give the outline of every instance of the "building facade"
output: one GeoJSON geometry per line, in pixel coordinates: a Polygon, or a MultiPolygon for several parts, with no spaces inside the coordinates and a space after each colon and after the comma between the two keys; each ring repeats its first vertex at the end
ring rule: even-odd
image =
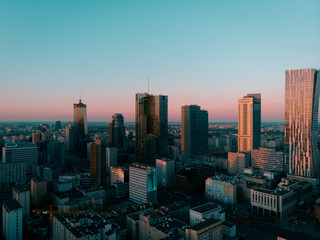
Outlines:
{"type": "Polygon", "coordinates": [[[134,163],[129,166],[129,197],[130,201],[140,204],[148,202],[155,203],[157,202],[157,175],[156,168],[142,164],[134,163]]]}
{"type": "Polygon", "coordinates": [[[274,171],[283,172],[283,168],[284,156],[283,152],[275,151],[275,149],[269,148],[262,148],[260,147],[259,149],[255,149],[251,151],[251,167],[258,169],[263,172],[266,171],[274,171]]]}
{"type": "Polygon", "coordinates": [[[105,186],[107,182],[106,175],[106,145],[101,142],[101,138],[97,136],[94,143],[90,143],[90,172],[91,184],[95,186],[105,186]]]}
{"type": "Polygon", "coordinates": [[[21,205],[23,212],[23,217],[25,217],[29,216],[30,212],[30,189],[23,185],[17,185],[13,187],[13,199],[15,199],[21,205]]]}
{"type": "Polygon", "coordinates": [[[2,208],[2,230],[3,236],[5,240],[22,240],[23,238],[23,211],[21,205],[15,200],[8,200],[3,203],[2,208]]]}
{"type": "Polygon", "coordinates": [[[200,106],[194,105],[187,105],[181,107],[181,152],[187,157],[193,157],[191,156],[206,154],[208,151],[208,112],[205,110],[201,110],[200,106]]]}
{"type": "Polygon", "coordinates": [[[318,70],[314,69],[299,69],[295,70],[287,70],[285,73],[285,151],[285,160],[284,169],[287,174],[297,176],[310,182],[315,182],[313,191],[317,192],[319,183],[320,171],[320,165],[319,152],[317,142],[318,115],[320,83],[320,75],[318,70]]]}
{"type": "Polygon", "coordinates": [[[79,154],[84,157],[86,156],[86,147],[85,138],[88,133],[87,125],[87,121],[86,104],[83,104],[80,98],[79,103],[75,104],[74,105],[74,123],[73,121],[74,128],[75,138],[74,136],[75,151],[79,154]]]}
{"type": "Polygon", "coordinates": [[[168,96],[163,95],[159,95],[155,96],[150,94],[144,93],[145,94],[137,93],[136,96],[136,119],[135,123],[136,137],[135,162],[143,163],[155,166],[155,162],[156,158],[167,157],[168,143],[167,137],[168,133],[168,96]]]}
{"type": "Polygon", "coordinates": [[[124,154],[126,150],[125,145],[125,135],[124,118],[122,114],[118,113],[117,113],[112,116],[112,122],[109,123],[109,144],[110,146],[118,149],[119,151],[119,153],[124,154]]]}
{"type": "Polygon", "coordinates": [[[238,99],[238,152],[247,152],[253,149],[257,149],[260,145],[261,141],[261,94],[248,94],[242,98],[238,99]]]}
{"type": "Polygon", "coordinates": [[[250,154],[245,152],[228,152],[228,172],[235,175],[238,174],[242,174],[244,171],[244,169],[249,167],[250,165],[250,154]]]}
{"type": "Polygon", "coordinates": [[[157,179],[158,186],[161,186],[166,187],[174,184],[175,166],[175,161],[173,160],[162,158],[164,159],[157,159],[156,161],[157,179]]]}

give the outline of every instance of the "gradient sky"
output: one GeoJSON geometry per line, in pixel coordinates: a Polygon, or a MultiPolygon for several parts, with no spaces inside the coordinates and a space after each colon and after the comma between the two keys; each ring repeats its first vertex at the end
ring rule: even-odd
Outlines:
{"type": "Polygon", "coordinates": [[[150,77],[150,93],[168,95],[169,107],[169,121],[180,121],[181,106],[187,104],[197,104],[209,111],[209,121],[237,121],[237,99],[248,93],[260,92],[262,96],[262,121],[284,121],[284,70],[289,69],[320,67],[320,1],[315,0],[221,1],[156,0],[140,1],[122,1],[36,0],[0,0],[0,121],[71,121],[73,117],[73,103],[78,102],[80,95],[87,106],[88,121],[109,121],[113,113],[119,112],[123,114],[126,121],[134,121],[135,93],[147,91],[147,77],[150,77]]]}

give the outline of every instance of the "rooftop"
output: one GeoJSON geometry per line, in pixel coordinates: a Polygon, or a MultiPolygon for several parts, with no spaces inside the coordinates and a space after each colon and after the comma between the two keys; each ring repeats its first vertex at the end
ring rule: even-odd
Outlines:
{"type": "Polygon", "coordinates": [[[15,192],[20,193],[30,191],[30,189],[24,185],[20,184],[16,185],[13,187],[13,190],[15,190],[15,192]]]}
{"type": "Polygon", "coordinates": [[[219,226],[220,224],[221,226],[222,222],[221,220],[213,219],[209,219],[205,221],[195,225],[189,228],[190,229],[196,231],[198,231],[210,226],[211,225],[216,224],[220,222],[219,226]]]}
{"type": "Polygon", "coordinates": [[[205,213],[209,211],[215,210],[222,209],[222,207],[218,205],[214,204],[210,202],[206,203],[202,205],[192,208],[191,210],[202,213],[205,213]]]}
{"type": "Polygon", "coordinates": [[[23,207],[15,200],[8,200],[3,202],[3,206],[6,208],[7,212],[13,211],[18,209],[23,207]]]}

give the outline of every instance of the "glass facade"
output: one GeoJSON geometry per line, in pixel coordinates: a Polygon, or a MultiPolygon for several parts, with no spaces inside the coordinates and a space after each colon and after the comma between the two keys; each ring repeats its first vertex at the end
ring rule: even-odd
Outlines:
{"type": "Polygon", "coordinates": [[[285,80],[285,172],[291,175],[303,176],[303,177],[319,179],[320,174],[319,173],[319,152],[317,144],[318,107],[319,103],[319,71],[315,69],[300,69],[296,70],[287,70],[285,80]]]}

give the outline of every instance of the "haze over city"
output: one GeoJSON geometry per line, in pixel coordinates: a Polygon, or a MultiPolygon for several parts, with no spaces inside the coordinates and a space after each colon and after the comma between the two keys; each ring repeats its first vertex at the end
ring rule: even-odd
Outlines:
{"type": "Polygon", "coordinates": [[[150,77],[150,93],[168,95],[168,121],[180,121],[181,105],[198,104],[209,112],[209,121],[237,121],[237,100],[248,93],[260,92],[262,96],[262,121],[284,121],[284,74],[287,69],[319,67],[320,58],[319,49],[320,32],[319,28],[320,16],[318,12],[320,1],[265,1],[261,2],[249,1],[141,1],[137,2],[127,1],[91,1],[0,1],[0,78],[1,86],[0,103],[0,121],[50,121],[55,120],[72,121],[72,104],[78,102],[80,96],[87,105],[88,121],[110,121],[113,113],[122,112],[126,121],[134,121],[135,93],[148,91],[147,77],[150,77]]]}

